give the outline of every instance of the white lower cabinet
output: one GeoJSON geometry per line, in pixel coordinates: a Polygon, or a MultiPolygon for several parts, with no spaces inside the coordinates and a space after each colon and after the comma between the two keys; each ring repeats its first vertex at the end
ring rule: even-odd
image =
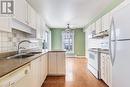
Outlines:
{"type": "Polygon", "coordinates": [[[0,87],[41,87],[45,80],[47,75],[49,71],[49,74],[54,75],[65,75],[65,52],[49,52],[49,62],[48,59],[48,53],[46,53],[37,58],[26,65],[6,75],[1,78],[0,79],[0,87]]]}
{"type": "Polygon", "coordinates": [[[47,74],[47,54],[43,54],[45,55],[41,56],[35,60],[34,59],[31,63],[31,67],[32,79],[33,86],[31,87],[41,87],[43,83],[46,78],[47,74]]]}
{"type": "Polygon", "coordinates": [[[111,60],[109,55],[104,53],[101,53],[101,79],[110,87],[112,87],[112,65],[111,60]]]}
{"type": "Polygon", "coordinates": [[[49,52],[48,56],[49,54],[49,58],[47,59],[49,59],[48,64],[48,75],[65,75],[65,52],[55,52],[51,51],[53,52],[49,52]]]}
{"type": "Polygon", "coordinates": [[[57,74],[60,75],[65,75],[65,53],[63,52],[59,52],[61,53],[57,53],[57,74]]]}
{"type": "Polygon", "coordinates": [[[46,78],[47,74],[47,61],[48,63],[47,58],[47,54],[46,54],[42,56],[41,59],[41,65],[40,69],[41,67],[40,80],[40,85],[42,85],[46,78]]]}
{"type": "Polygon", "coordinates": [[[55,52],[49,52],[48,65],[48,74],[51,75],[56,75],[57,73],[57,56],[55,52]]]}
{"type": "Polygon", "coordinates": [[[40,77],[41,73],[40,71],[41,71],[40,67],[41,69],[41,62],[40,64],[41,60],[42,59],[38,58],[37,59],[32,61],[31,64],[31,70],[32,78],[32,82],[33,86],[31,87],[40,87],[40,81],[41,83],[40,79],[41,75],[40,77]]]}
{"type": "Polygon", "coordinates": [[[31,79],[31,75],[30,66],[29,64],[27,65],[26,65],[12,72],[1,78],[0,79],[0,87],[32,87],[31,79]]]}

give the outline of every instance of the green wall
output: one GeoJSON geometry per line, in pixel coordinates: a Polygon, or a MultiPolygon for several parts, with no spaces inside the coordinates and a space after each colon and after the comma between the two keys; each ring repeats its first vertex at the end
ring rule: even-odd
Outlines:
{"type": "MultiPolygon", "coordinates": [[[[84,34],[83,29],[75,29],[74,32],[74,54],[78,56],[85,56],[85,32],[84,34]]],[[[51,36],[52,42],[52,50],[62,50],[62,31],[65,29],[51,29],[51,34],[52,38],[51,36]]]]}
{"type": "Polygon", "coordinates": [[[75,46],[74,51],[77,56],[85,56],[85,32],[84,34],[83,29],[77,29],[73,32],[75,32],[74,35],[75,33],[74,38],[74,44],[75,42],[74,46],[74,48],[75,46]]]}
{"type": "Polygon", "coordinates": [[[61,34],[63,30],[64,29],[51,29],[51,38],[52,42],[51,40],[52,47],[51,45],[52,49],[53,50],[62,50],[62,34],[61,34]]]}

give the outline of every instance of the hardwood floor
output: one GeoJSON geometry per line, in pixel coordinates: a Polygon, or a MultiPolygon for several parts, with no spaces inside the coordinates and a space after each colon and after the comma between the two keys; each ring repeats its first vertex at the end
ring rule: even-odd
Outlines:
{"type": "Polygon", "coordinates": [[[67,58],[66,61],[66,76],[64,77],[65,76],[57,77],[50,77],[48,76],[44,83],[42,87],[109,87],[103,83],[104,82],[98,80],[91,74],[87,68],[87,60],[85,59],[71,58],[67,58]]]}

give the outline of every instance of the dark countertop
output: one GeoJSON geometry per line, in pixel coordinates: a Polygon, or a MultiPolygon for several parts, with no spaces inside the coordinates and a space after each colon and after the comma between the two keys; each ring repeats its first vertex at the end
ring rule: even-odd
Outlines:
{"type": "Polygon", "coordinates": [[[29,63],[33,60],[41,56],[42,55],[43,55],[48,52],[44,52],[42,53],[36,54],[33,56],[27,58],[23,58],[22,60],[22,58],[16,59],[0,59],[0,78],[4,76],[17,69],[20,68],[20,67],[25,65],[29,63]]]}

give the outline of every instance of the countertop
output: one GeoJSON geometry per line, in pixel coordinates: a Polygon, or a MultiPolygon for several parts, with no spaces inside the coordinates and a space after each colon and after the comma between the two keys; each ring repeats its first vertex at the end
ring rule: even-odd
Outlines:
{"type": "Polygon", "coordinates": [[[90,51],[97,52],[107,54],[109,54],[109,49],[105,49],[97,48],[92,48],[88,50],[90,51]]]}
{"type": "Polygon", "coordinates": [[[33,56],[27,58],[23,58],[22,60],[22,58],[16,59],[0,59],[0,78],[15,70],[29,63],[33,60],[41,56],[42,55],[43,55],[48,52],[41,52],[43,53],[36,54],[33,56]]]}

